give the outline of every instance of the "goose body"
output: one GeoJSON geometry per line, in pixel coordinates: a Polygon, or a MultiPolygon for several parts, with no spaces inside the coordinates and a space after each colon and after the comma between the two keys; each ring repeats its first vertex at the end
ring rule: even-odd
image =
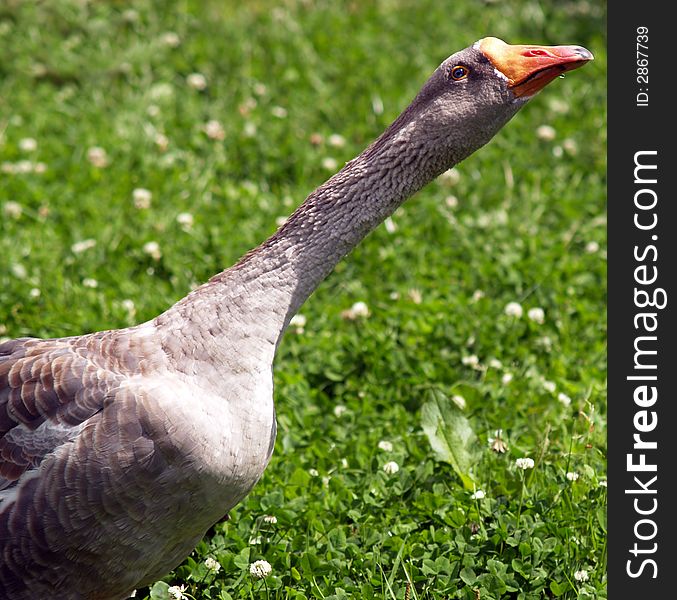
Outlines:
{"type": "Polygon", "coordinates": [[[57,600],[125,598],[134,589],[159,579],[187,556],[207,530],[248,494],[263,473],[273,450],[276,429],[271,368],[276,348],[291,317],[343,256],[418,189],[486,143],[535,93],[562,72],[585,64],[593,55],[579,46],[510,46],[495,38],[486,38],[444,60],[406,110],[371,146],[313,193],[271,238],[151,321],[130,328],[57,339],[20,338],[0,344],[0,598],[11,600],[46,598],[57,600]]]}

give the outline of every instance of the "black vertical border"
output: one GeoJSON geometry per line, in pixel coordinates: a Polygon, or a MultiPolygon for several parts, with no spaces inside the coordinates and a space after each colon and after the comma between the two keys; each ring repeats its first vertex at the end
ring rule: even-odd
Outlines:
{"type": "MultiPolygon", "coordinates": [[[[674,349],[677,344],[677,223],[675,205],[677,198],[672,180],[677,178],[673,147],[677,136],[677,95],[676,91],[677,55],[673,50],[677,37],[668,9],[670,4],[648,0],[638,3],[610,3],[608,15],[608,362],[609,371],[608,398],[609,503],[608,508],[608,589],[610,598],[677,598],[674,581],[674,545],[677,517],[677,421],[675,417],[677,401],[677,362],[674,349]],[[643,363],[655,362],[657,369],[638,371],[635,367],[635,344],[638,336],[647,335],[642,326],[636,329],[635,315],[654,311],[657,316],[656,342],[643,340],[639,347],[657,349],[657,356],[642,355],[643,363]],[[635,152],[656,151],[656,155],[644,154],[640,161],[657,165],[655,184],[637,184],[634,177],[635,152]],[[654,291],[664,289],[668,299],[666,308],[638,307],[635,298],[636,290],[654,291]],[[648,41],[639,39],[648,46],[648,83],[639,79],[637,50],[647,51],[636,46],[642,27],[647,28],[648,41]],[[654,417],[658,424],[654,431],[640,433],[641,439],[657,441],[657,450],[633,449],[637,423],[648,426],[654,417]],[[657,402],[652,406],[639,407],[634,398],[635,389],[642,384],[657,387],[657,402]],[[642,189],[652,189],[658,199],[655,209],[639,211],[635,205],[635,194],[642,189]],[[645,454],[647,464],[656,464],[656,472],[633,472],[628,467],[628,454],[634,454],[633,463],[641,462],[640,454],[645,454]],[[638,272],[640,278],[653,275],[653,265],[657,270],[657,281],[652,285],[637,284],[635,270],[643,265],[648,268],[638,272]],[[653,212],[658,220],[654,229],[643,231],[634,224],[635,213],[643,224],[653,223],[653,212]],[[656,375],[656,382],[643,382],[627,378],[643,374],[656,375]],[[641,92],[648,94],[647,106],[639,106],[637,96],[641,92]],[[643,488],[634,480],[635,475],[651,493],[632,493],[643,488]],[[638,510],[649,511],[656,508],[651,514],[639,514],[638,510]],[[647,247],[655,246],[657,255],[647,247]]],[[[639,193],[640,202],[648,205],[652,192],[639,193]]],[[[639,171],[644,179],[650,179],[650,170],[639,171]]]]}

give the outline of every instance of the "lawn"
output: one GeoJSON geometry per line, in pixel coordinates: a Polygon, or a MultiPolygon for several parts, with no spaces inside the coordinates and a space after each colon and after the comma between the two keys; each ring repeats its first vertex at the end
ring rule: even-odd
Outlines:
{"type": "Polygon", "coordinates": [[[386,0],[371,2],[140,0],[136,2],[69,0],[42,2],[8,0],[0,7],[0,337],[57,337],[132,325],[152,318],[266,238],[306,195],[366,146],[405,107],[434,68],[450,54],[489,34],[513,43],[582,44],[595,53],[595,62],[544,89],[489,145],[416,195],[347,257],[310,298],[281,343],[276,360],[275,389],[279,431],[273,458],[262,480],[226,523],[216,524],[182,566],[136,598],[169,598],[178,585],[187,597],[202,598],[564,599],[606,597],[606,35],[604,2],[386,0]],[[263,559],[273,568],[267,577],[252,576],[250,566],[263,559]]]}

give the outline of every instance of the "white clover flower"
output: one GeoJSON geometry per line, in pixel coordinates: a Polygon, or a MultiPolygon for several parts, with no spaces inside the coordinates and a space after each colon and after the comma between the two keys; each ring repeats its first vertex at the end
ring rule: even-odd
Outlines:
{"type": "Polygon", "coordinates": [[[194,223],[194,218],[192,214],[187,212],[182,212],[177,215],[176,220],[179,225],[185,230],[191,229],[194,223]]]}
{"type": "Polygon", "coordinates": [[[419,289],[415,288],[413,288],[408,290],[407,294],[410,300],[415,304],[421,304],[422,300],[422,293],[419,289]]]}
{"type": "Polygon", "coordinates": [[[247,97],[243,102],[243,103],[238,106],[238,110],[242,116],[248,116],[252,111],[258,104],[256,99],[252,97],[247,97]]]}
{"type": "Polygon", "coordinates": [[[154,241],[149,241],[143,245],[143,252],[149,255],[155,260],[159,260],[162,255],[158,242],[154,241]]]}
{"type": "Polygon", "coordinates": [[[47,167],[46,163],[42,162],[35,162],[33,166],[33,172],[39,174],[46,172],[47,168],[47,167]]]}
{"type": "Polygon", "coordinates": [[[22,205],[15,201],[8,201],[3,204],[3,214],[10,218],[18,219],[22,214],[23,210],[22,205]]]}
{"type": "Polygon", "coordinates": [[[544,348],[547,352],[550,352],[552,348],[552,341],[550,337],[548,336],[542,336],[536,340],[537,344],[544,348]]]}
{"type": "Polygon", "coordinates": [[[509,302],[504,309],[504,313],[508,316],[519,318],[521,318],[523,314],[523,309],[521,305],[517,302],[509,302]]]}
{"type": "Polygon", "coordinates": [[[480,489],[478,489],[471,495],[471,499],[476,500],[480,500],[485,498],[485,492],[480,489]]]}
{"type": "Polygon", "coordinates": [[[186,81],[189,87],[199,91],[206,89],[207,85],[207,81],[205,76],[203,74],[195,72],[190,74],[186,77],[186,81]]]}
{"type": "Polygon", "coordinates": [[[168,149],[169,145],[169,138],[165,134],[161,133],[157,133],[154,138],[154,142],[160,151],[164,152],[168,149]]]}
{"type": "Polygon", "coordinates": [[[28,273],[26,268],[23,264],[19,263],[14,263],[10,265],[10,269],[13,275],[18,279],[24,279],[27,277],[28,273]]]}
{"type": "Polygon", "coordinates": [[[268,577],[272,572],[272,566],[267,561],[263,560],[258,560],[250,564],[250,573],[254,578],[262,579],[268,577]]]}
{"type": "Polygon", "coordinates": [[[172,586],[168,588],[167,592],[170,598],[174,600],[188,600],[188,597],[183,593],[186,589],[185,585],[182,584],[181,586],[172,586]]]}
{"type": "Polygon", "coordinates": [[[137,11],[133,9],[128,9],[123,11],[121,16],[123,20],[129,23],[133,23],[139,20],[139,15],[137,11]]]}
{"type": "Polygon", "coordinates": [[[82,284],[84,287],[91,288],[97,288],[98,286],[98,282],[96,279],[92,278],[85,278],[82,280],[82,284]]]}
{"type": "Polygon", "coordinates": [[[452,186],[456,184],[460,181],[460,172],[456,168],[452,168],[442,173],[439,177],[440,182],[448,186],[452,186]]]}
{"type": "Polygon", "coordinates": [[[96,246],[96,240],[92,239],[87,239],[74,243],[71,247],[71,251],[75,254],[79,254],[96,246]]]}
{"type": "Polygon", "coordinates": [[[543,309],[539,307],[534,307],[529,309],[527,313],[527,317],[532,321],[539,324],[543,324],[545,320],[545,313],[543,309]]]}
{"type": "Polygon", "coordinates": [[[13,174],[22,174],[29,173],[34,171],[34,163],[29,160],[21,160],[15,163],[6,161],[2,163],[0,170],[4,173],[13,174]]]}
{"type": "Polygon", "coordinates": [[[522,458],[515,459],[515,465],[519,468],[525,470],[533,468],[535,464],[533,459],[526,457],[522,458]]]}
{"type": "Polygon", "coordinates": [[[577,144],[575,140],[571,138],[566,138],[562,143],[563,150],[574,157],[578,153],[578,148],[577,144]]]}
{"type": "Polygon", "coordinates": [[[382,440],[378,442],[378,448],[383,451],[388,452],[392,452],[393,450],[393,445],[390,441],[384,440],[382,440]]]}
{"type": "Polygon", "coordinates": [[[491,358],[488,363],[489,367],[496,369],[501,369],[503,365],[501,361],[500,360],[495,358],[491,358]]]}
{"type": "Polygon", "coordinates": [[[513,379],[513,374],[509,372],[507,372],[502,375],[501,380],[502,384],[505,385],[509,384],[513,379]]]}
{"type": "Polygon", "coordinates": [[[567,407],[570,406],[572,401],[570,397],[564,393],[560,392],[558,395],[558,401],[567,407]]]}
{"type": "Polygon", "coordinates": [[[552,126],[548,125],[540,125],[536,130],[536,134],[539,139],[546,141],[552,141],[556,136],[556,130],[552,126]]]}
{"type": "Polygon", "coordinates": [[[461,361],[463,365],[470,366],[474,368],[477,368],[479,364],[479,358],[475,355],[470,355],[462,357],[461,361]]]}
{"type": "Polygon", "coordinates": [[[595,240],[588,242],[585,247],[586,252],[591,254],[599,252],[600,247],[599,245],[595,240]]]}
{"type": "Polygon", "coordinates": [[[14,164],[14,172],[23,174],[32,172],[34,169],[34,165],[32,161],[26,160],[21,160],[14,164]]]}
{"type": "Polygon", "coordinates": [[[218,561],[211,557],[207,557],[204,562],[206,568],[210,571],[214,572],[214,573],[218,572],[221,568],[221,564],[218,561]]]}
{"type": "Polygon", "coordinates": [[[277,118],[282,119],[286,118],[288,114],[287,110],[284,107],[280,106],[273,106],[270,111],[273,116],[277,118]]]}
{"type": "Polygon", "coordinates": [[[130,318],[134,316],[136,312],[134,301],[130,299],[125,299],[121,301],[121,305],[127,312],[130,318]]]}
{"type": "Polygon", "coordinates": [[[587,570],[583,569],[579,570],[574,573],[574,579],[577,581],[581,582],[585,582],[589,580],[589,575],[587,570]]]}
{"type": "MultiPolygon", "coordinates": [[[[290,321],[289,325],[294,328],[295,332],[299,334],[303,333],[305,326],[307,322],[305,315],[299,313],[293,316],[290,321]]],[[[341,415],[336,413],[337,406],[334,410],[336,417],[341,415]]],[[[346,407],[341,407],[344,409],[346,407]]]]}
{"type": "MultiPolygon", "coordinates": [[[[171,99],[174,95],[175,91],[173,87],[170,83],[166,82],[159,82],[152,85],[149,91],[149,95],[152,100],[158,101],[162,101],[171,99]]],[[[151,109],[151,111],[155,109],[151,109]]]]}
{"type": "Polygon", "coordinates": [[[329,171],[334,171],[338,168],[338,164],[337,160],[332,157],[326,157],[322,160],[322,164],[321,162],[323,168],[329,171]]]}
{"type": "Polygon", "coordinates": [[[543,380],[542,384],[544,389],[548,392],[553,394],[556,390],[556,385],[554,382],[547,380],[543,380]]]}
{"type": "Polygon", "coordinates": [[[258,82],[254,84],[253,89],[254,93],[259,96],[266,94],[267,90],[267,89],[266,85],[260,82],[258,82]]]}
{"type": "Polygon", "coordinates": [[[330,146],[337,147],[341,147],[345,146],[346,142],[345,138],[341,135],[336,133],[330,135],[327,141],[330,146]]]}
{"type": "Polygon", "coordinates": [[[549,106],[552,111],[556,113],[562,114],[566,114],[570,109],[569,103],[565,100],[559,97],[555,96],[551,96],[549,102],[549,106]]]}
{"type": "Polygon", "coordinates": [[[37,141],[33,138],[24,138],[19,141],[18,145],[20,150],[24,152],[34,152],[37,148],[37,141]]]}
{"type": "Polygon", "coordinates": [[[178,47],[181,42],[180,38],[177,33],[171,31],[163,33],[160,39],[163,44],[169,47],[174,48],[178,47]]]}
{"type": "Polygon", "coordinates": [[[579,474],[576,472],[567,472],[566,474],[566,478],[570,481],[574,482],[579,479],[579,474]]]}
{"type": "Polygon", "coordinates": [[[342,415],[348,411],[347,407],[339,404],[334,407],[333,411],[334,415],[338,418],[342,416],[342,415]]]}
{"type": "Polygon", "coordinates": [[[492,219],[492,215],[488,213],[482,213],[477,217],[476,222],[477,226],[481,228],[486,228],[492,225],[493,220],[492,219]]]}
{"type": "Polygon", "coordinates": [[[478,289],[473,292],[472,297],[472,301],[475,302],[479,301],[481,299],[486,295],[484,291],[479,289],[478,289]]]}
{"type": "Polygon", "coordinates": [[[272,524],[276,524],[278,521],[277,517],[273,515],[264,515],[263,520],[265,523],[272,524]]]}
{"type": "Polygon", "coordinates": [[[94,166],[100,168],[106,167],[109,163],[109,159],[106,150],[99,146],[90,147],[87,151],[87,158],[90,163],[94,166]]]}
{"type": "Polygon", "coordinates": [[[507,450],[507,445],[502,438],[503,429],[499,429],[495,431],[494,437],[489,437],[488,442],[491,450],[497,453],[505,453],[507,450]]]}
{"type": "Polygon", "coordinates": [[[463,410],[466,408],[467,404],[465,398],[460,395],[456,394],[452,396],[452,400],[459,408],[463,410]]]}
{"type": "Polygon", "coordinates": [[[361,301],[358,301],[353,304],[350,309],[344,311],[340,314],[344,319],[351,320],[355,320],[368,317],[370,313],[369,314],[369,309],[366,303],[361,301]]]}
{"type": "Polygon", "coordinates": [[[390,461],[383,465],[383,471],[388,474],[394,474],[398,472],[399,470],[399,465],[394,461],[390,461]]]}
{"type": "Polygon", "coordinates": [[[221,141],[225,139],[225,130],[220,122],[217,120],[211,119],[204,125],[203,130],[210,139],[217,140],[221,141]]]}
{"type": "Polygon", "coordinates": [[[34,287],[29,290],[29,296],[32,298],[38,298],[41,294],[41,290],[38,288],[34,287]]]}
{"type": "Polygon", "coordinates": [[[317,469],[312,468],[308,470],[308,473],[313,477],[318,477],[319,475],[319,471],[318,473],[317,469]]]}
{"type": "Polygon", "coordinates": [[[140,209],[148,209],[150,206],[152,198],[152,193],[148,189],[142,188],[135,188],[132,192],[133,201],[135,208],[140,209]]]}
{"type": "Polygon", "coordinates": [[[601,479],[598,483],[599,486],[602,487],[607,487],[607,479],[601,479]]]}
{"type": "Polygon", "coordinates": [[[453,195],[449,195],[445,197],[445,204],[447,207],[452,209],[457,207],[459,203],[459,201],[457,197],[453,195]]]}

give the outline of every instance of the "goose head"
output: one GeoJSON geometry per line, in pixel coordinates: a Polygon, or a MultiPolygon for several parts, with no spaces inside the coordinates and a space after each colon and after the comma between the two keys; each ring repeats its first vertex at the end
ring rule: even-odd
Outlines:
{"type": "Polygon", "coordinates": [[[551,81],[565,72],[581,67],[593,58],[592,53],[583,47],[575,45],[548,46],[536,45],[511,45],[495,37],[486,37],[447,58],[434,72],[410,105],[385,133],[383,137],[397,146],[405,144],[435,164],[434,170],[440,172],[463,159],[489,141],[514,114],[551,81]]]}

